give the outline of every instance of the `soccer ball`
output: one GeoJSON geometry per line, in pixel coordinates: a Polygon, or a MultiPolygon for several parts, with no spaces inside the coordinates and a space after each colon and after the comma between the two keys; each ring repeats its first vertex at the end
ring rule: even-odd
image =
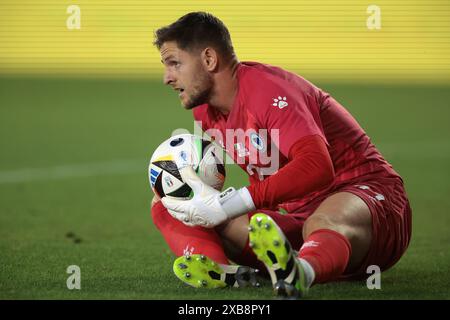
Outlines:
{"type": "Polygon", "coordinates": [[[150,185],[154,193],[161,198],[165,196],[169,196],[182,199],[189,199],[192,195],[192,189],[182,179],[175,162],[176,157],[190,157],[190,162],[193,168],[202,181],[214,188],[220,191],[222,190],[226,174],[223,160],[223,149],[215,144],[200,137],[190,134],[181,134],[172,137],[160,144],[153,154],[151,158],[148,170],[150,185]]]}

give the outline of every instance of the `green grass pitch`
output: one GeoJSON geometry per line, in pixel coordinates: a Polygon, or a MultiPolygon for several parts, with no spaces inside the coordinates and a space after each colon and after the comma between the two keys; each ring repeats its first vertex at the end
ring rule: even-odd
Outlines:
{"type": "MultiPolygon", "coordinates": [[[[260,289],[231,289],[209,290],[193,289],[180,282],[172,272],[173,256],[151,221],[149,206],[152,195],[147,178],[147,163],[155,147],[177,128],[193,129],[192,115],[181,108],[175,94],[158,80],[82,80],[1,78],[0,86],[0,299],[273,299],[271,285],[265,281],[260,289]],[[78,265],[81,269],[81,290],[67,290],[68,265],[78,265]]],[[[310,292],[309,299],[450,299],[450,231],[450,89],[444,86],[394,86],[318,83],[350,110],[386,157],[404,178],[413,209],[413,238],[407,253],[396,266],[382,275],[381,290],[368,290],[365,282],[337,283],[314,286],[310,292]]],[[[227,185],[240,186],[246,184],[246,177],[239,169],[228,166],[227,185]]]]}

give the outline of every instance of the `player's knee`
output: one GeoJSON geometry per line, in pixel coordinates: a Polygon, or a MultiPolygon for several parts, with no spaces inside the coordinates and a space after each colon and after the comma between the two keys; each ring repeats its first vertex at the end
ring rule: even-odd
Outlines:
{"type": "Polygon", "coordinates": [[[352,243],[358,236],[359,231],[355,227],[350,225],[331,215],[323,214],[319,213],[315,213],[306,220],[303,229],[303,238],[306,239],[309,235],[315,231],[322,229],[326,229],[335,231],[347,238],[352,243]]]}
{"type": "Polygon", "coordinates": [[[361,262],[366,255],[369,249],[371,241],[371,227],[368,225],[357,223],[344,219],[339,219],[339,216],[328,215],[326,214],[316,213],[308,218],[305,222],[303,230],[303,238],[307,239],[312,232],[322,229],[334,230],[333,231],[337,232],[346,238],[350,243],[352,250],[352,256],[348,266],[353,269],[355,266],[359,266],[361,262]]]}
{"type": "Polygon", "coordinates": [[[317,213],[308,218],[305,222],[303,228],[303,236],[305,240],[311,233],[312,233],[317,230],[322,229],[334,229],[335,225],[335,223],[331,218],[326,215],[325,215],[317,213]]]}

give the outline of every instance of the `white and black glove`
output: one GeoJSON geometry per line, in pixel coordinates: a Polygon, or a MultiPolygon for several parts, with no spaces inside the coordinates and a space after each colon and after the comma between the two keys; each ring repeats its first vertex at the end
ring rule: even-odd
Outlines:
{"type": "Polygon", "coordinates": [[[185,224],[191,226],[200,226],[208,228],[212,228],[228,220],[244,214],[256,209],[255,208],[252,198],[246,187],[236,190],[232,187],[228,188],[224,191],[220,192],[206,184],[197,176],[192,166],[182,160],[177,160],[178,169],[184,182],[190,186],[194,194],[192,198],[188,200],[182,200],[171,197],[163,197],[161,201],[171,215],[185,224]]]}

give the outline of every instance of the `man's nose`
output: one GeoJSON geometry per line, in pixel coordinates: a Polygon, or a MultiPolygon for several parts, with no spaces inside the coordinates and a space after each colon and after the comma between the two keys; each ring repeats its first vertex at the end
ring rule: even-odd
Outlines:
{"type": "Polygon", "coordinates": [[[163,81],[165,85],[169,85],[174,81],[173,76],[170,72],[166,70],[164,74],[163,81]]]}

